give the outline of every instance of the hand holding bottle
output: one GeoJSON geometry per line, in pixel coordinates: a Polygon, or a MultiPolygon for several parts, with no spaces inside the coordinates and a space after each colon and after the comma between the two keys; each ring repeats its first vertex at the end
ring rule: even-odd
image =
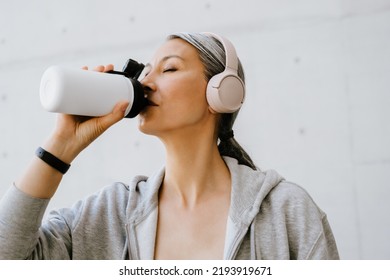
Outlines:
{"type": "MultiPolygon", "coordinates": [[[[93,117],[64,114],[58,114],[55,128],[52,135],[48,140],[47,144],[53,145],[55,143],[59,144],[54,146],[61,146],[61,151],[57,151],[57,153],[62,155],[62,160],[69,163],[85,148],[111,126],[123,118],[130,102],[123,100],[117,103],[111,112],[103,116],[93,117]]],[[[97,66],[92,70],[99,72],[105,72],[114,70],[112,65],[108,65],[106,66],[97,66]]],[[[89,71],[87,67],[83,67],[84,71],[89,71]]],[[[58,147],[54,148],[57,150],[58,147]]]]}
{"type": "MultiPolygon", "coordinates": [[[[59,113],[57,119],[53,132],[42,146],[44,150],[50,153],[65,163],[70,164],[77,155],[112,125],[123,119],[129,103],[128,101],[119,101],[114,107],[112,111],[104,116],[94,117],[71,115],[59,113]]],[[[63,174],[47,164],[38,157],[34,157],[31,163],[21,176],[15,182],[15,186],[31,196],[41,198],[49,198],[53,196],[57,189],[63,174]]],[[[113,69],[112,65],[105,66],[97,66],[94,70],[100,72],[109,71],[113,69]]],[[[85,66],[84,71],[88,71],[85,66]]]]}

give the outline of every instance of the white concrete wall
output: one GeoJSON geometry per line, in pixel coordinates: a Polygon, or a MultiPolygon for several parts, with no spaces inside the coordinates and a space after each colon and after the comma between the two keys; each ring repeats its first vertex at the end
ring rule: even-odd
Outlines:
{"type": "MultiPolygon", "coordinates": [[[[40,106],[38,92],[41,74],[49,65],[62,64],[76,67],[113,63],[120,69],[128,56],[146,63],[155,49],[169,33],[177,31],[211,31],[225,35],[234,42],[246,70],[248,91],[246,103],[236,123],[236,137],[262,169],[276,169],[288,179],[305,187],[323,210],[327,213],[343,259],[390,259],[390,187],[387,179],[390,174],[390,91],[390,0],[243,0],[239,1],[227,0],[106,1],[0,0],[0,197],[33,157],[36,147],[41,144],[54,125],[55,115],[44,111],[40,106]]],[[[124,120],[110,130],[83,153],[73,164],[49,208],[66,206],[113,181],[127,181],[135,174],[151,174],[164,163],[164,151],[157,139],[143,135],[137,131],[137,120],[124,120]]]]}

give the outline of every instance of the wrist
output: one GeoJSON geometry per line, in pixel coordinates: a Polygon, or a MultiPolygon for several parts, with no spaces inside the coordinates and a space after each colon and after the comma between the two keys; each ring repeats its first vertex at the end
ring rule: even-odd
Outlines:
{"type": "Polygon", "coordinates": [[[55,137],[57,136],[53,135],[52,136],[48,138],[42,146],[42,148],[65,163],[70,164],[77,156],[79,152],[75,147],[75,145],[73,145],[68,141],[65,140],[60,137],[55,137]]]}
{"type": "Polygon", "coordinates": [[[58,158],[49,152],[45,150],[41,147],[38,147],[36,151],[36,156],[53,168],[63,174],[65,174],[67,172],[71,165],[62,161],[62,160],[58,158]]]}

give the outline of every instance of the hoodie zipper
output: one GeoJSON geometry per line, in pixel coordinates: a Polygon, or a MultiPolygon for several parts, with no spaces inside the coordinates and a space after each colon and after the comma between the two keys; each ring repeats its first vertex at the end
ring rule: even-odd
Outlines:
{"type": "Polygon", "coordinates": [[[130,235],[131,232],[135,232],[135,227],[133,223],[130,224],[126,224],[126,228],[127,240],[128,248],[129,260],[137,260],[139,259],[137,247],[137,244],[135,236],[134,235],[132,239],[130,235]],[[133,250],[134,254],[132,252],[133,250]]]}
{"type": "Polygon", "coordinates": [[[239,250],[240,246],[242,243],[245,235],[248,229],[247,227],[245,230],[243,230],[239,231],[232,243],[231,249],[229,250],[227,255],[226,258],[228,260],[234,260],[239,250]]]}

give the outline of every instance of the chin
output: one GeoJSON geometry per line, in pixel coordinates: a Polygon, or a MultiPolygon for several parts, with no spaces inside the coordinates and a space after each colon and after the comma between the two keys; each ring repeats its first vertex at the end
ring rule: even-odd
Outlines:
{"type": "Polygon", "coordinates": [[[139,131],[145,134],[150,135],[155,135],[155,133],[152,133],[156,130],[154,129],[153,129],[151,125],[150,120],[146,119],[145,116],[141,115],[139,117],[138,127],[139,131]]]}

